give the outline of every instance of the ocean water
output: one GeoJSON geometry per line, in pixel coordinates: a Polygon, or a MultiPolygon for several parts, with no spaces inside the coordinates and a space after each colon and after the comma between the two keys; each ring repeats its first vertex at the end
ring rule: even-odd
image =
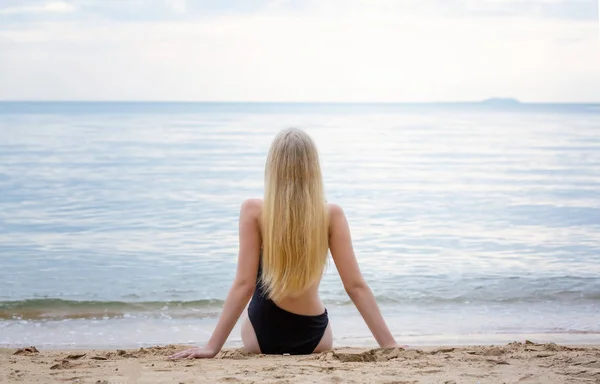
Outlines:
{"type": "MultiPolygon", "coordinates": [[[[292,126],[307,130],[319,147],[328,200],[342,205],[349,220],[357,259],[398,342],[416,345],[506,342],[523,338],[573,343],[600,343],[600,105],[580,105],[380,104],[111,103],[5,103],[0,103],[0,347],[31,345],[48,348],[131,347],[170,343],[204,343],[210,335],[235,272],[239,207],[245,198],[262,196],[264,164],[270,141],[279,130],[292,126]]],[[[375,345],[375,341],[345,292],[332,262],[319,290],[329,310],[336,345],[375,345]]],[[[226,345],[240,346],[239,328],[235,329],[226,345]]]]}

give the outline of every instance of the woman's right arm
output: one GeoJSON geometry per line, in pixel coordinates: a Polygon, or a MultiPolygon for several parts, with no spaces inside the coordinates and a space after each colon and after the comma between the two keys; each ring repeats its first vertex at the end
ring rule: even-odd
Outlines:
{"type": "Polygon", "coordinates": [[[377,304],[373,294],[363,277],[360,270],[354,253],[349,226],[345,215],[341,207],[334,204],[329,204],[329,217],[330,225],[329,243],[331,254],[344,286],[347,293],[357,308],[381,348],[398,347],[394,338],[388,328],[377,304]]]}

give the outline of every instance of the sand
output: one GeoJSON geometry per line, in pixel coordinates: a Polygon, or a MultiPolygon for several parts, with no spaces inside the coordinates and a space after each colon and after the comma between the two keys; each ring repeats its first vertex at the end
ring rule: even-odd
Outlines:
{"type": "Polygon", "coordinates": [[[130,350],[38,351],[34,348],[22,350],[0,348],[0,383],[93,383],[97,384],[136,383],[261,383],[396,383],[471,383],[600,383],[600,346],[563,346],[555,344],[539,344],[527,342],[495,346],[445,347],[401,350],[395,349],[338,349],[325,353],[306,356],[279,356],[247,355],[242,350],[228,349],[221,352],[215,359],[169,361],[166,356],[187,347],[174,345],[130,350]]]}

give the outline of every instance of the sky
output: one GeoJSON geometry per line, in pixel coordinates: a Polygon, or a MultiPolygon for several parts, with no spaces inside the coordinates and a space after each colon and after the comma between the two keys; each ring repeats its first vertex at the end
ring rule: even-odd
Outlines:
{"type": "Polygon", "coordinates": [[[600,102],[600,42],[598,0],[0,0],[0,100],[113,100],[394,102],[471,101],[494,97],[512,97],[531,102],[600,102]]]}

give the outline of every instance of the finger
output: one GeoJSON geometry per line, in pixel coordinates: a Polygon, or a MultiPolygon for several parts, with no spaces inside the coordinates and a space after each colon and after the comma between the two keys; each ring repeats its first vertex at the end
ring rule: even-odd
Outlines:
{"type": "Polygon", "coordinates": [[[171,356],[171,358],[176,359],[183,357],[185,357],[190,353],[186,351],[181,351],[183,352],[180,352],[171,356]]]}

